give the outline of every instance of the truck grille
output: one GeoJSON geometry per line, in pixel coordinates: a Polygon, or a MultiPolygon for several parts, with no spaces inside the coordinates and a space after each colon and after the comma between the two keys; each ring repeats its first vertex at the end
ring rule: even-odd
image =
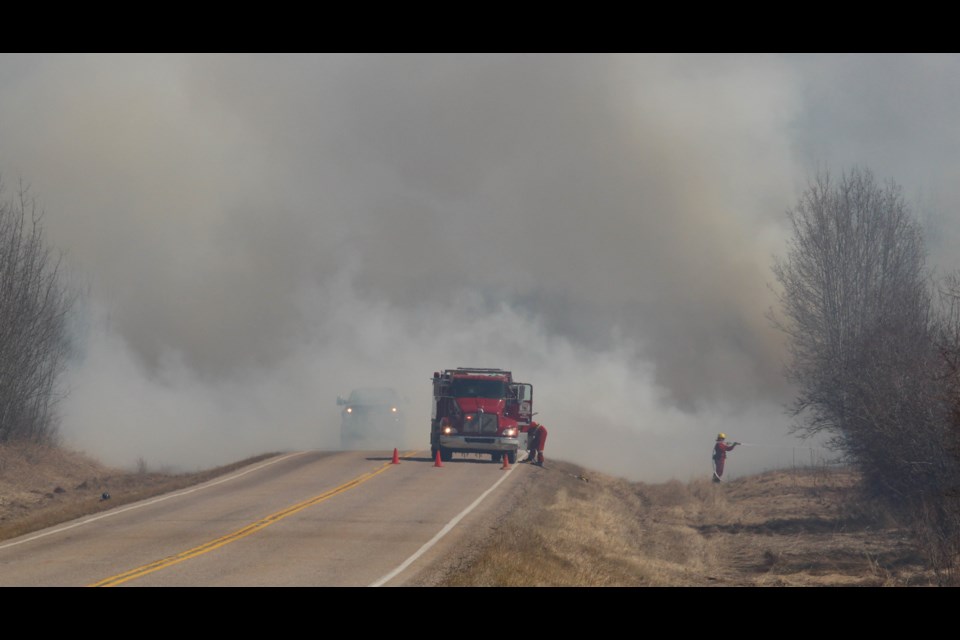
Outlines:
{"type": "Polygon", "coordinates": [[[490,435],[496,435],[498,426],[498,415],[489,413],[472,413],[464,416],[462,433],[467,434],[490,435]]]}

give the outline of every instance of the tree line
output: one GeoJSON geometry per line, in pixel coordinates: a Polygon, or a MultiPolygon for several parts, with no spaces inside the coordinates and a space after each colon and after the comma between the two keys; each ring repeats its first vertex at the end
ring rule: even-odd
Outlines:
{"type": "Polygon", "coordinates": [[[897,517],[914,528],[933,567],[945,582],[956,583],[960,577],[960,273],[938,277],[928,264],[922,227],[904,200],[899,186],[891,181],[880,183],[868,169],[855,168],[836,177],[825,171],[811,179],[795,207],[787,212],[792,231],[785,256],[774,259],[773,272],[778,283],[779,309],[769,315],[787,337],[790,353],[786,374],[798,389],[790,410],[795,417],[794,432],[803,437],[826,435],[829,446],[862,471],[864,489],[897,517]]]}

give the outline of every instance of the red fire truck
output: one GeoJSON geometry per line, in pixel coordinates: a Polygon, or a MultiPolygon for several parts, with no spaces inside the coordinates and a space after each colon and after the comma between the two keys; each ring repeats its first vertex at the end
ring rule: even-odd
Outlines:
{"type": "Polygon", "coordinates": [[[514,381],[511,371],[486,368],[458,368],[433,372],[433,400],[430,441],[432,457],[447,461],[451,460],[454,453],[489,454],[493,462],[499,463],[505,455],[510,463],[516,463],[518,450],[526,447],[526,431],[534,414],[532,406],[532,385],[514,381]]]}

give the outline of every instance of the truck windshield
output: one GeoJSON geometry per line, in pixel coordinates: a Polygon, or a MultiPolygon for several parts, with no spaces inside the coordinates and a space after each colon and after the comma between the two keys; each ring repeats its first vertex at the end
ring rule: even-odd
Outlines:
{"type": "Polygon", "coordinates": [[[454,379],[450,388],[450,392],[453,397],[473,397],[494,398],[499,399],[505,397],[505,382],[498,380],[460,379],[454,379]]]}

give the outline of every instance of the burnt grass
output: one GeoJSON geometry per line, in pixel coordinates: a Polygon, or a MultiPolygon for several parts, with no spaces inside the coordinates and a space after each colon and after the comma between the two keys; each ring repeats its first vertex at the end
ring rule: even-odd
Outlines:
{"type": "Polygon", "coordinates": [[[696,515],[691,511],[684,513],[682,521],[721,550],[714,574],[707,577],[710,583],[744,586],[904,586],[937,584],[933,575],[924,565],[924,557],[907,527],[898,524],[863,498],[859,476],[850,469],[825,467],[772,471],[710,487],[691,482],[692,494],[702,499],[702,507],[696,515]]]}

